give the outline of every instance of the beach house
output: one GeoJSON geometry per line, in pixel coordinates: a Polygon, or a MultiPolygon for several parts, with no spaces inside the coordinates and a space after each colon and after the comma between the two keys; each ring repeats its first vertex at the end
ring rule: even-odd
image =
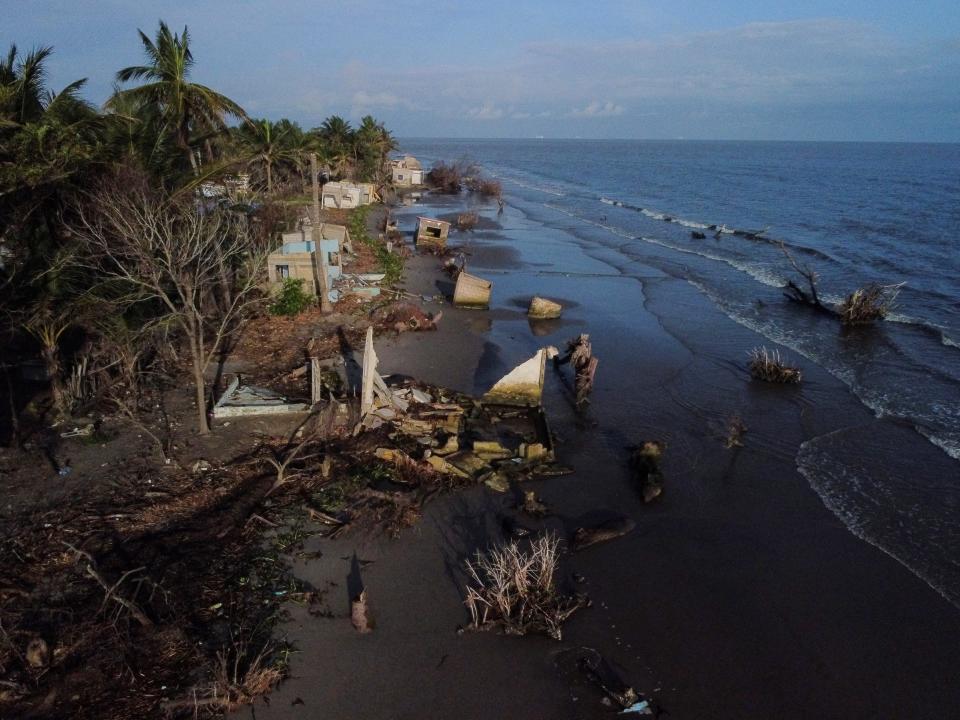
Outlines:
{"type": "Polygon", "coordinates": [[[391,178],[393,185],[399,187],[403,186],[422,185],[424,181],[424,174],[420,162],[413,156],[407,155],[401,159],[395,159],[391,161],[391,178]]]}
{"type": "Polygon", "coordinates": [[[378,199],[373,183],[355,183],[344,181],[326,182],[322,187],[321,194],[321,203],[324,208],[339,209],[350,209],[373,203],[378,199]]]}
{"type": "Polygon", "coordinates": [[[319,229],[319,240],[315,242],[312,225],[302,222],[299,230],[282,234],[280,247],[267,257],[268,279],[271,286],[278,286],[287,278],[303,280],[303,291],[313,295],[319,295],[320,273],[325,265],[330,300],[335,302],[340,294],[333,287],[335,281],[343,275],[341,258],[344,245],[349,244],[349,233],[345,226],[321,222],[319,229]]]}

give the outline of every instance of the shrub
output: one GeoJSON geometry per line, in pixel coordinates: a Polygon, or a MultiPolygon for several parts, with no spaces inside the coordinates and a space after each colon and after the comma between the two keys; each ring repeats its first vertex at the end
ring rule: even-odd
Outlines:
{"type": "Polygon", "coordinates": [[[362,206],[351,210],[348,220],[348,229],[351,240],[369,245],[373,244],[374,240],[367,232],[367,217],[371,206],[362,206]]]}
{"type": "Polygon", "coordinates": [[[550,533],[531,542],[529,552],[525,552],[514,542],[484,554],[478,552],[474,560],[467,562],[466,567],[470,581],[465,602],[470,611],[474,629],[483,629],[500,624],[507,633],[522,635],[532,631],[543,632],[557,640],[561,639],[561,626],[574,612],[585,604],[586,598],[565,596],[557,590],[554,579],[559,555],[559,539],[550,533]]]}
{"type": "Polygon", "coordinates": [[[758,347],[751,351],[748,367],[752,378],[775,383],[799,383],[802,378],[801,372],[798,368],[787,365],[782,359],[778,350],[771,351],[764,347],[758,347]]]}
{"type": "Polygon", "coordinates": [[[385,274],[384,282],[388,285],[398,282],[402,277],[404,265],[403,259],[399,254],[389,252],[384,245],[378,245],[376,249],[376,256],[380,265],[381,269],[385,274]]]}
{"type": "Polygon", "coordinates": [[[483,197],[501,198],[502,194],[502,186],[500,182],[494,179],[476,176],[468,179],[466,183],[468,190],[483,197]]]}
{"type": "Polygon", "coordinates": [[[466,231],[472,230],[477,225],[479,218],[478,214],[475,212],[467,212],[465,213],[460,213],[457,217],[456,225],[459,230],[466,231]]]}
{"type": "Polygon", "coordinates": [[[286,278],[269,308],[271,314],[276,315],[291,316],[299,314],[312,304],[314,298],[303,290],[303,279],[286,278]]]}
{"type": "Polygon", "coordinates": [[[463,184],[464,167],[462,163],[448,164],[442,161],[438,161],[428,173],[426,178],[429,184],[439,192],[447,194],[457,194],[462,190],[463,184]]]}
{"type": "Polygon", "coordinates": [[[856,290],[837,306],[837,311],[843,323],[852,325],[861,324],[869,324],[884,318],[892,308],[901,288],[902,284],[883,286],[874,283],[856,290]]]}

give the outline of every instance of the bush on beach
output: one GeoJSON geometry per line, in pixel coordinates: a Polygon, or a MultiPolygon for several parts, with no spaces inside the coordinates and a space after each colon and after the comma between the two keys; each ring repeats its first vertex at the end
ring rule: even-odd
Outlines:
{"type": "Polygon", "coordinates": [[[858,289],[846,297],[837,307],[837,311],[843,323],[849,325],[869,324],[886,317],[892,308],[903,284],[883,286],[873,283],[863,288],[858,289]]]}
{"type": "Polygon", "coordinates": [[[531,542],[529,551],[522,551],[515,541],[500,548],[492,549],[485,554],[477,552],[475,559],[466,563],[469,582],[465,603],[470,611],[473,629],[485,629],[500,624],[508,634],[524,635],[530,632],[542,632],[557,640],[561,640],[561,626],[574,612],[585,604],[585,598],[567,596],[559,592],[554,583],[559,554],[559,540],[554,534],[547,534],[531,542]]]}
{"type": "Polygon", "coordinates": [[[752,378],[768,382],[785,384],[798,383],[802,380],[802,373],[798,368],[787,365],[780,355],[778,350],[769,350],[765,347],[757,347],[750,352],[750,360],[748,366],[752,378]]]}

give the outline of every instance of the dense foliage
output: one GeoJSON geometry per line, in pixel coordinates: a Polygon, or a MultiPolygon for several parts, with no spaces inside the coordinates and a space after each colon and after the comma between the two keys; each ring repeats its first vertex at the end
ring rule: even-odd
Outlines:
{"type": "MultiPolygon", "coordinates": [[[[388,155],[397,144],[382,123],[367,115],[356,129],[336,115],[309,131],[290,120],[251,119],[237,102],[200,83],[189,30],[175,33],[162,21],[153,37],[141,31],[142,62],[117,71],[115,92],[100,110],[81,96],[86,80],[78,79],[57,92],[48,87],[47,75],[52,49],[44,46],[23,53],[14,45],[0,60],[0,367],[4,372],[29,358],[41,359],[51,384],[54,412],[63,416],[76,409],[76,395],[65,381],[76,375],[82,349],[86,391],[108,386],[122,369],[131,380],[166,348],[188,344],[181,324],[169,322],[172,273],[159,278],[149,293],[130,278],[117,278],[89,258],[92,237],[110,247],[126,243],[137,252],[145,252],[129,237],[138,232],[152,234],[158,221],[200,232],[190,215],[216,213],[221,222],[212,234],[233,247],[238,236],[248,245],[231,260],[222,254],[191,259],[184,266],[199,277],[216,279],[201,288],[206,296],[191,299],[198,309],[199,357],[204,356],[225,315],[235,310],[237,288],[249,286],[249,259],[268,243],[282,218],[276,201],[305,195],[310,183],[310,156],[315,153],[326,176],[385,184],[389,176],[388,155]],[[91,230],[92,219],[105,217],[110,192],[129,215],[91,230]],[[130,200],[149,187],[151,213],[135,212],[130,200]],[[242,173],[248,177],[232,186],[231,180],[242,173]],[[232,188],[244,186],[241,198],[232,188]]],[[[148,253],[140,259],[144,273],[159,258],[148,253]]]]}

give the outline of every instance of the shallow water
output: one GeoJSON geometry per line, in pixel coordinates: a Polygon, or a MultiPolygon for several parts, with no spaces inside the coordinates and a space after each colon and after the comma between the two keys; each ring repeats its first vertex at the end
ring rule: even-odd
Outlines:
{"type": "MultiPolygon", "coordinates": [[[[523,214],[522,226],[556,228],[561,257],[563,243],[582,245],[626,276],[644,276],[654,267],[670,278],[683,280],[729,318],[760,337],[751,342],[777,343],[792,360],[807,359],[843,383],[866,410],[898,429],[894,437],[864,442],[872,432],[839,431],[833,423],[808,427],[808,436],[784,449],[825,504],[853,533],[897,558],[957,605],[960,599],[960,464],[960,295],[960,260],[956,231],[960,221],[960,145],[593,141],[410,141],[403,147],[427,162],[467,155],[502,180],[508,202],[523,214]],[[836,322],[784,301],[779,288],[792,273],[778,242],[819,273],[822,294],[834,300],[866,282],[906,283],[892,318],[875,327],[844,330],[836,322]],[[770,228],[762,238],[746,238],[733,231],[770,228]],[[946,454],[931,460],[918,438],[946,454]],[[707,240],[693,240],[690,228],[705,229],[707,240]],[[707,227],[714,224],[725,228],[717,238],[707,227]]],[[[745,361],[751,334],[717,333],[697,322],[693,309],[677,305],[674,290],[662,305],[647,304],[683,345],[696,345],[696,338],[710,338],[697,352],[739,368],[745,361]]],[[[808,380],[798,402],[827,409],[841,402],[835,391],[820,394],[808,380]]],[[[511,237],[523,248],[523,233],[511,237]]]]}
{"type": "MultiPolygon", "coordinates": [[[[297,565],[304,580],[330,590],[334,618],[320,621],[296,609],[289,630],[297,648],[292,679],[247,717],[287,720],[310,713],[332,718],[605,718],[617,713],[562,660],[572,648],[595,647],[640,692],[664,707],[672,718],[948,718],[960,702],[960,612],[942,597],[957,597],[955,505],[950,505],[952,460],[904,421],[876,417],[840,380],[810,360],[798,358],[806,380],[796,388],[751,382],[744,366],[745,352],[764,337],[732,319],[686,276],[681,262],[551,206],[540,197],[509,189],[505,213],[489,202],[477,209],[501,226],[495,231],[451,234],[450,243],[464,246],[470,271],[494,281],[490,311],[469,311],[429,302],[429,310],[444,310],[437,332],[377,337],[380,369],[479,395],[539,348],[588,331],[600,364],[591,405],[585,415],[573,412],[569,376],[549,370],[543,399],[562,461],[575,469],[572,475],[524,483],[503,495],[482,487],[442,496],[427,506],[424,519],[396,540],[352,536],[316,543],[324,557],[297,565]],[[505,542],[502,519],[515,516],[519,490],[533,490],[552,510],[539,526],[566,539],[585,517],[614,513],[628,516],[637,526],[626,536],[563,557],[562,569],[594,602],[565,625],[563,641],[453,632],[468,617],[462,603],[463,561],[477,549],[505,542]],[[666,441],[664,497],[646,506],[627,467],[627,446],[648,438],[666,441]],[[349,625],[344,577],[352,554],[374,561],[363,573],[379,622],[373,635],[358,635],[349,625]],[[562,321],[531,325],[523,311],[533,293],[559,299],[565,306],[562,321]],[[743,449],[725,448],[726,423],[735,414],[748,426],[743,449]]],[[[408,264],[407,290],[427,296],[450,291],[433,257],[417,257],[408,264]]],[[[446,214],[468,199],[427,198],[423,204],[395,213],[401,230],[410,234],[419,214],[446,214]]],[[[817,319],[797,313],[800,333],[817,319]]]]}

